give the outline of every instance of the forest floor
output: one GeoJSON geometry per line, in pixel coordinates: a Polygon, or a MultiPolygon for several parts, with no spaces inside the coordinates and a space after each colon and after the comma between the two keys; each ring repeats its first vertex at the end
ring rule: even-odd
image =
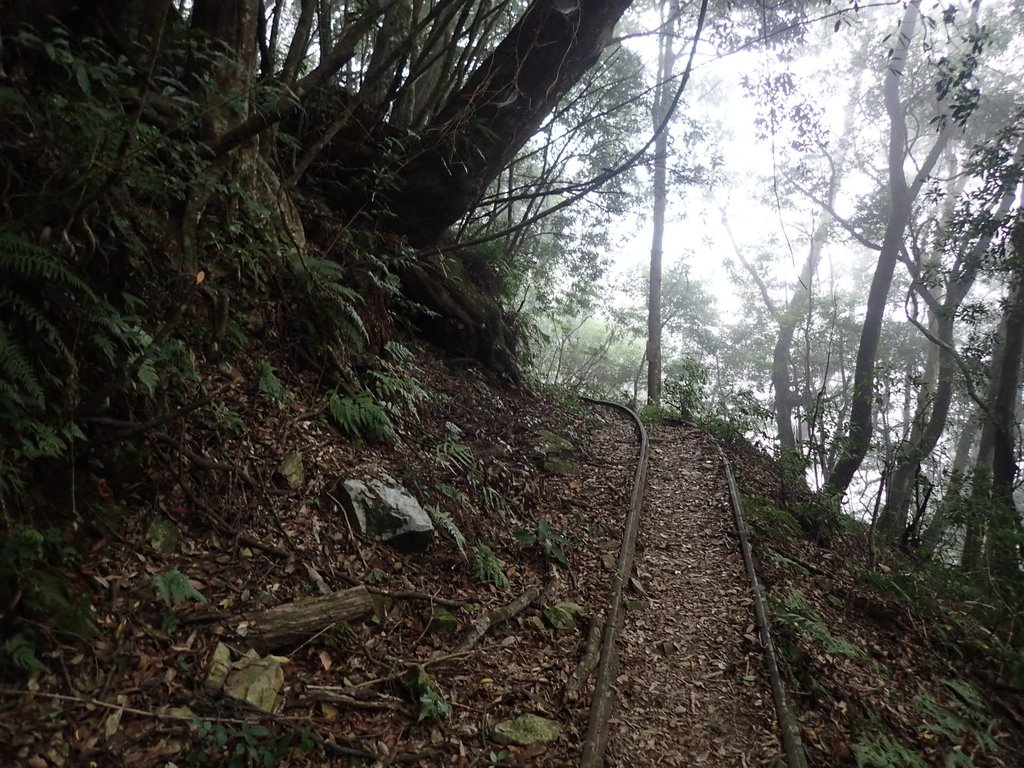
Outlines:
{"type": "MultiPolygon", "coordinates": [[[[37,669],[0,669],[0,766],[385,766],[578,765],[588,725],[595,643],[600,637],[639,452],[633,427],[614,413],[495,384],[472,371],[455,372],[434,362],[418,362],[408,370],[427,394],[413,418],[395,419],[396,438],[388,444],[354,443],[317,416],[325,405],[301,398],[273,401],[260,394],[253,370],[210,385],[223,399],[139,436],[148,456],[147,478],[79,477],[84,504],[117,511],[108,527],[79,529],[73,577],[101,632],[87,640],[36,633],[37,669]],[[269,666],[281,689],[269,712],[207,688],[215,648],[223,643],[236,661],[255,646],[249,635],[253,618],[269,606],[361,585],[373,594],[372,612],[287,644],[269,666]],[[328,501],[337,478],[391,475],[446,519],[426,553],[405,554],[366,539],[328,501]],[[554,740],[525,746],[503,743],[494,726],[526,713],[558,723],[554,740]],[[188,585],[163,602],[153,585],[172,571],[188,575],[188,585]],[[291,453],[302,459],[303,477],[291,486],[281,474],[282,459],[291,453]],[[558,602],[580,606],[568,625],[559,626],[545,610],[558,602]],[[155,546],[153,520],[173,524],[173,547],[155,546]],[[566,451],[554,458],[545,430],[567,440],[566,451]]],[[[864,526],[849,524],[823,549],[800,534],[774,461],[750,445],[725,445],[746,502],[789,695],[811,766],[1018,766],[1024,754],[1024,699],[1004,676],[1002,646],[963,610],[939,601],[909,563],[889,558],[872,567],[864,526]]],[[[775,715],[717,445],[711,436],[689,425],[651,427],[651,465],[636,557],[627,592],[606,764],[613,766],[783,766],[775,715]]],[[[295,378],[291,392],[316,391],[314,382],[295,378]]],[[[41,631],[53,623],[35,616],[41,631]]]]}

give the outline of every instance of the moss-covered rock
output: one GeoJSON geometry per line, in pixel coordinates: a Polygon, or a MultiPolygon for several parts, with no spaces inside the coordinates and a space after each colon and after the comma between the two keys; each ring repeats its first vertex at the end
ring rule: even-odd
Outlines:
{"type": "Polygon", "coordinates": [[[559,602],[547,608],[544,612],[544,616],[545,620],[550,627],[556,630],[563,631],[575,628],[576,621],[576,617],[582,612],[582,608],[578,604],[570,602],[559,602]]]}
{"type": "Polygon", "coordinates": [[[161,517],[154,517],[147,526],[145,534],[147,542],[158,553],[162,555],[169,555],[177,552],[180,542],[180,531],[176,525],[161,517]]]}
{"type": "Polygon", "coordinates": [[[556,721],[531,714],[525,714],[496,724],[491,732],[491,739],[500,744],[507,744],[525,747],[540,743],[550,743],[558,739],[561,734],[561,725],[556,721]]]}

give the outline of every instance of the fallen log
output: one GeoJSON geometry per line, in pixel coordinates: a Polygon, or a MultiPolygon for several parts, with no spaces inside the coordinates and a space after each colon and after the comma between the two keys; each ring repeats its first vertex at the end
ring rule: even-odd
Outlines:
{"type": "Polygon", "coordinates": [[[566,703],[573,704],[578,703],[581,690],[598,664],[601,646],[603,627],[603,621],[597,616],[592,616],[590,623],[582,657],[567,681],[563,697],[566,703]]]}
{"type": "Polygon", "coordinates": [[[534,586],[529,588],[512,602],[476,619],[465,633],[456,647],[455,653],[464,653],[473,647],[488,631],[492,627],[507,621],[522,611],[541,595],[541,588],[534,586]]]}
{"type": "Polygon", "coordinates": [[[249,635],[258,646],[257,650],[264,652],[280,649],[290,644],[299,643],[337,624],[350,621],[370,613],[373,607],[373,598],[365,586],[357,586],[349,589],[340,590],[327,595],[301,598],[289,603],[274,607],[248,617],[251,624],[249,635]]]}

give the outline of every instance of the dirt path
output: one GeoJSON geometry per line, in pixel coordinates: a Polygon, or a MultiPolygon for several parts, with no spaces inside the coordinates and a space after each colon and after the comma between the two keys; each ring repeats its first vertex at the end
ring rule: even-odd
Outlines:
{"type": "Polygon", "coordinates": [[[738,549],[730,510],[727,486],[716,447],[709,437],[689,427],[651,427],[651,450],[648,484],[634,571],[646,595],[631,595],[619,644],[618,700],[605,761],[608,766],[762,766],[781,753],[770,690],[756,633],[747,577],[738,549]]]}

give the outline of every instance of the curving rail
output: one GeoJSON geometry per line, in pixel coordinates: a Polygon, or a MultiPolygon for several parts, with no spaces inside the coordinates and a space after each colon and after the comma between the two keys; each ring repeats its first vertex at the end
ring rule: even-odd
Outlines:
{"type": "Polygon", "coordinates": [[[609,734],[609,720],[614,697],[613,684],[616,675],[617,655],[617,640],[622,618],[622,594],[632,569],[647,473],[648,453],[648,438],[644,426],[634,411],[620,404],[588,398],[581,398],[587,402],[623,412],[633,420],[639,436],[640,451],[631,500],[613,579],[596,676],[587,733],[583,744],[581,768],[597,768],[602,765],[609,734]]]}
{"type": "MultiPolygon", "coordinates": [[[[648,458],[648,437],[642,422],[633,410],[617,403],[583,397],[585,402],[617,410],[628,415],[635,424],[639,438],[640,451],[631,500],[610,594],[587,731],[582,749],[581,768],[597,768],[602,765],[609,734],[609,720],[614,699],[613,683],[617,672],[617,639],[621,628],[623,591],[632,570],[640,515],[646,482],[648,458]]],[[[756,620],[767,667],[787,768],[808,768],[796,719],[788,705],[786,693],[776,658],[764,596],[764,592],[751,549],[739,493],[730,463],[719,441],[715,439],[725,474],[742,556],[750,580],[756,620]]]]}

